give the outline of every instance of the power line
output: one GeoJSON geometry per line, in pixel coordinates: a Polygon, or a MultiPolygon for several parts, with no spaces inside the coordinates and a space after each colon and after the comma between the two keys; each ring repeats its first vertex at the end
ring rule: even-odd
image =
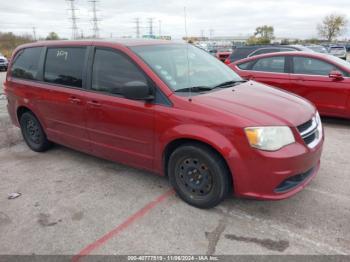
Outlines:
{"type": "Polygon", "coordinates": [[[92,4],[92,8],[93,16],[91,20],[93,24],[93,37],[95,38],[99,38],[99,32],[98,21],[99,21],[97,17],[97,13],[96,4],[98,1],[99,0],[90,0],[89,2],[93,3],[92,4]]]}
{"type": "Polygon", "coordinates": [[[71,18],[70,18],[72,22],[72,28],[71,26],[72,32],[72,39],[77,39],[79,36],[78,28],[76,23],[77,19],[75,12],[77,9],[75,7],[75,0],[65,0],[68,1],[70,4],[70,9],[69,9],[71,13],[71,18]]]}

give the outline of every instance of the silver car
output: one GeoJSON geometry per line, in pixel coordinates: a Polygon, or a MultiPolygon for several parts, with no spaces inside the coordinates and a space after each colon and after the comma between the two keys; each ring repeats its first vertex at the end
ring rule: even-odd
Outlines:
{"type": "Polygon", "coordinates": [[[0,71],[4,70],[7,71],[8,65],[8,61],[6,57],[4,57],[0,52],[0,71]]]}
{"type": "Polygon", "coordinates": [[[332,55],[345,60],[347,59],[347,52],[345,46],[330,46],[329,49],[329,53],[332,55]]]}

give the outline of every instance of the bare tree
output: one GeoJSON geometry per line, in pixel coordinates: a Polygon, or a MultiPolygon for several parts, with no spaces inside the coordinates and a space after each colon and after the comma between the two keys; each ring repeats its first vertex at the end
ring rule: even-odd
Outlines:
{"type": "Polygon", "coordinates": [[[346,30],[347,24],[348,22],[345,15],[331,14],[330,14],[323,19],[322,23],[318,24],[317,28],[318,32],[319,35],[324,38],[331,42],[333,40],[337,37],[343,34],[346,30]]]}

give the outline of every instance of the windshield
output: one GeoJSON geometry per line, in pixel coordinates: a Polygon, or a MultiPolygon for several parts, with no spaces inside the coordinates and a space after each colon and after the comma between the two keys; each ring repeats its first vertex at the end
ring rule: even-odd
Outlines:
{"type": "Polygon", "coordinates": [[[325,48],[321,46],[308,46],[308,48],[316,52],[321,53],[328,53],[326,48],[325,48]]]}
{"type": "Polygon", "coordinates": [[[330,53],[345,53],[345,51],[346,51],[344,47],[331,47],[330,49],[330,53]]]}
{"type": "Polygon", "coordinates": [[[242,81],[242,79],[232,70],[220,61],[204,51],[191,45],[181,44],[168,44],[166,45],[138,46],[130,48],[143,59],[164,82],[174,91],[194,87],[215,87],[225,82],[229,82],[242,81]]]}

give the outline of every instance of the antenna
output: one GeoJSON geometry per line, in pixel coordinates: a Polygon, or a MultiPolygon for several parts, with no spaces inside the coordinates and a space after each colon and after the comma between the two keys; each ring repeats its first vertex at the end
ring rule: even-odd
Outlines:
{"type": "Polygon", "coordinates": [[[189,90],[189,102],[193,101],[192,100],[192,92],[191,87],[190,74],[190,70],[189,53],[189,43],[187,42],[188,40],[187,22],[187,11],[185,6],[184,9],[184,17],[185,27],[186,43],[187,41],[186,46],[187,63],[188,69],[187,75],[187,79],[189,90]]]}
{"type": "Polygon", "coordinates": [[[99,1],[97,0],[90,0],[89,2],[93,3],[92,4],[92,8],[93,16],[91,20],[93,24],[93,37],[95,38],[99,38],[99,32],[98,21],[97,14],[96,3],[99,1]]]}
{"type": "Polygon", "coordinates": [[[77,39],[79,35],[78,31],[77,22],[76,24],[77,18],[75,12],[77,9],[75,7],[75,0],[66,0],[66,1],[70,2],[70,7],[71,15],[72,25],[71,30],[72,28],[72,39],[77,39]]]}

